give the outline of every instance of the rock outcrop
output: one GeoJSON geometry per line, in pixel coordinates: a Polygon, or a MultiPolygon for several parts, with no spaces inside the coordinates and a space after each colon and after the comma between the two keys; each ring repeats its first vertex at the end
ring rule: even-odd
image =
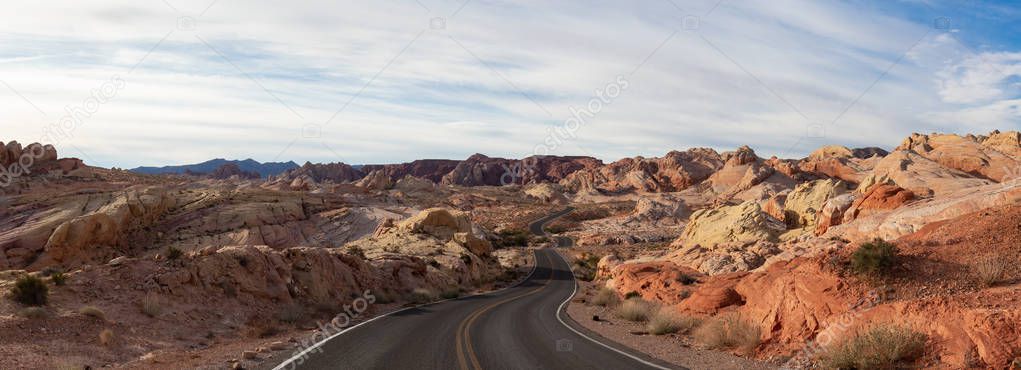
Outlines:
{"type": "Polygon", "coordinates": [[[785,222],[791,228],[815,227],[817,223],[817,213],[821,211],[828,200],[847,192],[847,184],[839,180],[826,179],[808,182],[797,185],[786,198],[784,206],[785,222]]]}
{"type": "Polygon", "coordinates": [[[712,149],[696,148],[685,151],[673,151],[660,158],[648,158],[639,157],[623,159],[601,167],[579,170],[569,175],[560,182],[564,187],[573,192],[579,192],[596,190],[612,193],[636,191],[641,192],[668,192],[684,190],[707,179],[723,165],[723,160],[719,154],[712,149]]]}
{"type": "Polygon", "coordinates": [[[764,212],[757,202],[749,201],[735,206],[730,206],[713,209],[702,209],[693,213],[682,235],[672,244],[676,247],[689,247],[697,245],[709,247],[722,243],[735,242],[775,241],[784,230],[784,225],[764,212]]]}
{"type": "Polygon", "coordinates": [[[1006,133],[994,132],[987,137],[977,137],[972,135],[962,136],[950,134],[933,134],[929,135],[915,134],[904,140],[897,150],[912,151],[943,166],[977,177],[999,182],[1016,175],[1021,167],[1020,157],[1021,153],[1021,146],[1017,145],[1018,132],[1010,132],[1006,133]]]}
{"type": "Polygon", "coordinates": [[[876,179],[886,178],[892,181],[897,185],[910,191],[919,196],[928,196],[939,195],[965,189],[980,187],[994,183],[992,181],[975,177],[969,174],[953,168],[947,167],[939,163],[910,150],[898,150],[891,153],[876,164],[873,174],[876,179]]]}

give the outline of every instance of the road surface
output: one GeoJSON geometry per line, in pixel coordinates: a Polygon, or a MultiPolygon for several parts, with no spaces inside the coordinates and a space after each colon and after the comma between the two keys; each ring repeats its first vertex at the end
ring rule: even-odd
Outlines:
{"type": "Polygon", "coordinates": [[[602,339],[598,341],[588,338],[599,338],[571,321],[563,311],[566,303],[575,293],[576,283],[567,263],[555,249],[535,250],[536,265],[532,273],[520,284],[500,291],[406,309],[358,325],[326,341],[316,350],[277,366],[281,369],[456,369],[464,370],[498,369],[668,369],[668,365],[602,339]]]}
{"type": "Polygon", "coordinates": [[[574,207],[567,207],[566,209],[552,214],[535,221],[529,224],[529,231],[533,234],[539,236],[547,236],[557,241],[559,247],[563,248],[570,247],[574,244],[572,238],[561,236],[553,236],[548,234],[544,229],[546,224],[573,211],[574,207]]]}

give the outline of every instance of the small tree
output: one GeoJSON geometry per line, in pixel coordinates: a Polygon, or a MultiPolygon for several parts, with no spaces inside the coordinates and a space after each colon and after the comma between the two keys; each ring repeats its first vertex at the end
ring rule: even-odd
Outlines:
{"type": "Polygon", "coordinates": [[[896,261],[898,252],[896,246],[881,239],[877,238],[871,242],[863,243],[851,256],[851,267],[857,274],[876,275],[887,274],[893,267],[896,261]]]}
{"type": "Polygon", "coordinates": [[[14,300],[25,305],[34,306],[41,306],[46,304],[48,300],[48,288],[45,282],[41,279],[35,276],[27,275],[16,280],[15,284],[11,291],[11,295],[14,300]]]}

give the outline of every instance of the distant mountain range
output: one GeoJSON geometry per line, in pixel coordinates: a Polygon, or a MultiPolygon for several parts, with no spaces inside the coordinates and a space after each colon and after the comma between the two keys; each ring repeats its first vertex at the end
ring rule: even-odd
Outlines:
{"type": "Polygon", "coordinates": [[[158,174],[182,174],[188,171],[195,173],[207,174],[212,173],[221,167],[226,164],[235,164],[243,171],[256,173],[265,178],[271,175],[276,175],[282,173],[291,169],[298,168],[298,164],[292,161],[286,162],[275,162],[261,163],[252,159],[240,160],[228,160],[219,158],[197,164],[157,167],[140,167],[129,170],[138,173],[155,175],[158,174]]]}

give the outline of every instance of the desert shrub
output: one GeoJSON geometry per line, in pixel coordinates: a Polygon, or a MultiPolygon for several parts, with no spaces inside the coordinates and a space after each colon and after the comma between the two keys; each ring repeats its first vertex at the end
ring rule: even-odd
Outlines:
{"type": "Polygon", "coordinates": [[[649,320],[647,326],[647,331],[652,334],[659,335],[674,333],[687,333],[699,324],[700,320],[687,315],[682,314],[672,309],[659,309],[649,320]]]}
{"type": "Polygon", "coordinates": [[[658,308],[652,303],[639,298],[627,299],[617,308],[616,312],[617,316],[628,321],[641,322],[647,321],[658,308]]]}
{"type": "Polygon", "coordinates": [[[682,284],[683,285],[690,285],[694,284],[698,282],[697,279],[689,275],[685,274],[681,274],[681,275],[677,277],[676,281],[682,284]]]}
{"type": "Polygon", "coordinates": [[[593,304],[600,306],[609,307],[614,307],[620,304],[621,300],[617,293],[614,289],[606,287],[601,287],[596,293],[592,300],[593,304]]]}
{"type": "Polygon", "coordinates": [[[625,299],[640,298],[641,296],[641,294],[639,292],[635,291],[631,291],[625,294],[625,299]]]}
{"type": "Polygon", "coordinates": [[[53,284],[57,286],[63,286],[66,284],[67,280],[67,276],[65,273],[58,271],[50,275],[50,279],[53,284]]]}
{"type": "Polygon", "coordinates": [[[460,297],[461,293],[461,292],[460,288],[456,287],[452,287],[450,288],[445,290],[441,293],[440,297],[443,299],[452,299],[460,297]]]}
{"type": "Polygon", "coordinates": [[[357,246],[349,246],[346,250],[349,255],[357,256],[358,257],[364,260],[366,257],[362,248],[357,246]]]}
{"type": "Polygon", "coordinates": [[[692,334],[696,339],[707,347],[717,349],[738,349],[747,352],[751,352],[759,345],[761,332],[759,326],[747,320],[735,313],[729,313],[715,317],[703,322],[692,334]]]}
{"type": "MultiPolygon", "coordinates": [[[[275,317],[283,323],[292,324],[296,323],[304,317],[305,315],[304,307],[297,304],[293,304],[282,307],[275,317]]],[[[333,310],[328,306],[326,307],[320,307],[320,311],[328,312],[333,310]]]]}
{"type": "Polygon", "coordinates": [[[175,260],[179,259],[183,256],[183,252],[179,249],[175,247],[172,246],[167,248],[166,257],[170,260],[175,260]]]}
{"type": "Polygon", "coordinates": [[[979,283],[985,286],[992,286],[1000,282],[1004,279],[1007,267],[1007,263],[1006,260],[997,256],[987,256],[975,262],[972,267],[973,270],[979,283]]]}
{"type": "Polygon", "coordinates": [[[104,346],[108,346],[108,345],[112,344],[114,338],[114,334],[112,330],[108,329],[105,329],[99,333],[99,343],[104,346]]]}
{"type": "Polygon", "coordinates": [[[84,306],[79,309],[79,313],[85,316],[96,318],[100,320],[105,320],[105,312],[99,308],[94,306],[88,305],[90,306],[84,306]]]}
{"type": "Polygon", "coordinates": [[[876,239],[871,242],[863,243],[851,256],[851,267],[856,273],[870,275],[879,275],[888,273],[893,267],[897,258],[897,250],[896,246],[880,239],[876,239]]]}
{"type": "Polygon", "coordinates": [[[511,247],[524,247],[528,245],[530,234],[526,230],[518,229],[506,229],[501,231],[497,234],[497,238],[493,242],[494,247],[498,248],[511,247]]]}
{"type": "Polygon", "coordinates": [[[410,293],[409,301],[416,304],[421,304],[431,302],[436,300],[436,294],[432,291],[428,289],[424,288],[416,288],[410,293]]]}
{"type": "Polygon", "coordinates": [[[142,313],[152,318],[159,316],[163,310],[163,304],[162,300],[158,295],[149,293],[140,301],[140,306],[142,313]]]}
{"type": "Polygon", "coordinates": [[[19,311],[19,315],[29,319],[40,319],[48,316],[48,312],[44,308],[40,307],[29,307],[19,311]]]}
{"type": "Polygon", "coordinates": [[[827,351],[822,357],[820,363],[823,367],[835,369],[866,369],[895,368],[899,362],[910,361],[917,358],[923,354],[927,337],[923,334],[905,327],[882,325],[873,327],[862,333],[845,340],[827,351]]]}
{"type": "Polygon", "coordinates": [[[10,293],[12,298],[19,303],[30,306],[41,306],[47,304],[49,290],[45,282],[41,279],[32,275],[26,275],[16,280],[15,284],[10,293]]]}

